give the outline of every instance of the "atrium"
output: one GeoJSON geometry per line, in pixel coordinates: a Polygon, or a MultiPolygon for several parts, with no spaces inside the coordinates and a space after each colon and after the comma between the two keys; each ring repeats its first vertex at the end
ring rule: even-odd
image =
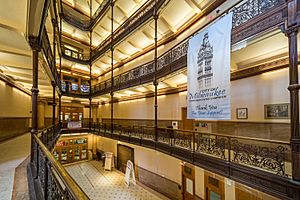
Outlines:
{"type": "Polygon", "coordinates": [[[298,58],[299,54],[300,0],[21,0],[0,0],[0,200],[19,199],[55,200],[59,199],[100,200],[126,199],[131,200],[163,200],[172,199],[195,200],[300,200],[300,155],[298,58]]]}

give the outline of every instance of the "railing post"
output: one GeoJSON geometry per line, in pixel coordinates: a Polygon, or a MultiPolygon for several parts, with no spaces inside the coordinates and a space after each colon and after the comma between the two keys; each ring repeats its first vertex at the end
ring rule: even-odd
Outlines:
{"type": "Polygon", "coordinates": [[[55,98],[56,90],[56,85],[54,81],[52,81],[51,84],[52,84],[53,92],[53,96],[52,111],[52,123],[53,131],[51,131],[52,135],[51,142],[53,139],[54,134],[55,136],[55,123],[56,111],[55,113],[56,105],[56,96],[55,98]]]}
{"type": "Polygon", "coordinates": [[[195,150],[195,132],[193,132],[192,141],[192,151],[194,154],[195,150]]]}
{"type": "Polygon", "coordinates": [[[231,162],[231,138],[229,137],[227,138],[228,142],[227,144],[228,146],[228,162],[231,162]]]}
{"type": "Polygon", "coordinates": [[[36,155],[36,171],[35,178],[33,179],[38,179],[39,173],[39,146],[37,142],[36,155]]]}
{"type": "Polygon", "coordinates": [[[44,167],[43,165],[44,169],[44,189],[43,187],[44,191],[44,199],[47,200],[48,198],[48,160],[46,156],[45,157],[44,167]]]}

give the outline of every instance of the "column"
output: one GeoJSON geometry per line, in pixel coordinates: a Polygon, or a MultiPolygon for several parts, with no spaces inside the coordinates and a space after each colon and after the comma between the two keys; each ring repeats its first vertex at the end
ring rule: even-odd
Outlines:
{"type": "Polygon", "coordinates": [[[55,98],[56,90],[56,85],[54,81],[51,82],[53,90],[53,95],[52,110],[52,126],[55,126],[56,119],[55,121],[56,116],[55,112],[56,106],[56,96],[55,98]]]}
{"type": "Polygon", "coordinates": [[[33,134],[37,134],[38,130],[38,95],[39,91],[38,86],[38,56],[40,49],[40,47],[38,41],[38,37],[30,36],[29,38],[29,42],[32,49],[32,59],[33,67],[32,65],[33,77],[33,83],[31,91],[32,93],[32,120],[31,139],[31,162],[33,162],[33,156],[34,152],[33,148],[33,134]]]}
{"type": "MultiPolygon", "coordinates": [[[[91,130],[92,124],[92,99],[91,94],[92,86],[91,88],[92,76],[92,64],[90,60],[90,72],[89,77],[90,75],[89,88],[89,130],[91,130]]],[[[90,59],[91,61],[92,53],[92,30],[90,30],[90,59]]],[[[92,20],[92,0],[90,0],[90,17],[92,20]]]]}
{"type": "Polygon", "coordinates": [[[92,122],[95,123],[97,122],[97,118],[98,108],[98,103],[97,105],[93,105],[92,108],[92,122]]]}
{"type": "MultiPolygon", "coordinates": [[[[59,123],[60,127],[62,127],[62,123],[61,108],[61,92],[59,94],[59,110],[58,108],[59,123]]],[[[62,64],[62,55],[60,55],[59,58],[59,63],[60,67],[59,72],[59,76],[62,83],[63,78],[62,80],[62,75],[61,70],[62,66],[61,62],[62,64]]],[[[62,29],[62,19],[60,16],[60,28],[59,32],[60,32],[59,36],[60,44],[61,45],[62,29]]],[[[61,52],[62,50],[62,49],[60,45],[61,52]]],[[[61,88],[59,89],[61,90],[61,88]]]]}
{"type": "Polygon", "coordinates": [[[46,101],[42,99],[39,99],[38,102],[38,129],[46,128],[45,127],[45,107],[46,101]]]}
{"type": "Polygon", "coordinates": [[[114,104],[114,95],[113,91],[114,83],[114,78],[113,72],[114,68],[113,61],[113,53],[114,49],[113,46],[114,38],[113,25],[114,13],[113,9],[114,7],[114,3],[115,2],[111,1],[111,32],[111,63],[111,89],[110,93],[111,99],[111,129],[111,133],[113,133],[113,122],[114,104]]]}
{"type": "Polygon", "coordinates": [[[154,79],[153,83],[155,91],[154,92],[154,101],[155,117],[154,121],[155,133],[155,141],[157,141],[157,136],[158,118],[158,105],[157,94],[158,90],[157,73],[157,22],[158,18],[156,6],[155,4],[155,11],[154,15],[155,29],[154,46],[154,69],[155,67],[154,74],[154,79]]]}
{"type": "Polygon", "coordinates": [[[298,79],[298,57],[297,38],[298,30],[300,23],[297,19],[297,14],[299,10],[300,6],[297,0],[289,0],[288,3],[288,17],[285,26],[281,28],[285,33],[288,38],[289,52],[289,84],[288,89],[290,93],[290,102],[291,124],[290,122],[291,130],[291,141],[290,139],[292,154],[292,178],[296,181],[300,181],[300,145],[299,122],[299,89],[300,87],[298,79]]]}

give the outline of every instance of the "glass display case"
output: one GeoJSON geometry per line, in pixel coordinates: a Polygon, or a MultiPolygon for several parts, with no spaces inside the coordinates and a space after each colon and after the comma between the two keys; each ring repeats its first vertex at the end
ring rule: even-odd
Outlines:
{"type": "Polygon", "coordinates": [[[64,136],[60,138],[56,144],[54,149],[53,154],[56,160],[57,160],[63,164],[70,163],[74,162],[88,159],[88,139],[89,138],[80,136],[74,137],[64,136]]]}

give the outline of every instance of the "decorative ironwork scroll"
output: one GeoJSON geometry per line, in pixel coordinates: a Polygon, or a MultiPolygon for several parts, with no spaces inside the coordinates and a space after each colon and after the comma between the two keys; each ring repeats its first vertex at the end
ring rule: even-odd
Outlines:
{"type": "Polygon", "coordinates": [[[281,145],[275,147],[271,147],[266,146],[260,146],[256,144],[252,144],[242,143],[240,141],[236,140],[232,140],[231,143],[232,144],[233,156],[232,162],[236,162],[236,163],[248,165],[256,167],[270,171],[276,173],[276,174],[286,176],[285,169],[285,157],[287,149],[287,148],[281,145]]]}
{"type": "Polygon", "coordinates": [[[196,144],[195,151],[197,153],[203,153],[218,157],[218,158],[225,159],[226,159],[225,152],[228,143],[227,138],[223,137],[210,136],[208,135],[196,134],[195,139],[195,146],[196,144]]]}
{"type": "Polygon", "coordinates": [[[231,10],[233,13],[233,28],[237,27],[243,24],[257,16],[263,13],[272,8],[283,1],[279,0],[248,0],[246,1],[240,5],[235,7],[231,10]]]}

